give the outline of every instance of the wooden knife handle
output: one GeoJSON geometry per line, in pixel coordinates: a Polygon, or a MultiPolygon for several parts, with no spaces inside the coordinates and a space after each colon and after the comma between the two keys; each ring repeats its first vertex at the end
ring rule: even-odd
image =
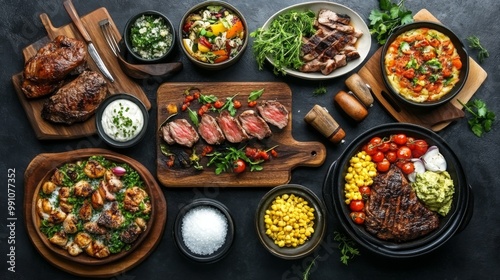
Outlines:
{"type": "Polygon", "coordinates": [[[77,28],[79,32],[80,32],[84,39],[87,43],[92,42],[91,38],[89,34],[85,28],[74,6],[73,5],[71,0],[64,0],[63,4],[70,17],[77,28]]]}

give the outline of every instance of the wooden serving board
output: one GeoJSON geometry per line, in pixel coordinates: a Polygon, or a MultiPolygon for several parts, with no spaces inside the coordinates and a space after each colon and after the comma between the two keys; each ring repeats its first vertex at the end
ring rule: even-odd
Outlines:
{"type": "MultiPolygon", "coordinates": [[[[472,58],[469,58],[470,65],[468,77],[464,86],[457,96],[448,103],[435,109],[430,110],[425,113],[421,112],[416,114],[409,109],[401,105],[394,99],[390,97],[387,89],[384,84],[380,66],[382,48],[379,48],[376,52],[360,70],[358,73],[365,82],[371,86],[373,93],[377,99],[394,118],[400,122],[412,123],[426,127],[436,131],[441,130],[450,124],[454,120],[464,117],[463,107],[457,100],[467,103],[471,98],[487,77],[487,72],[478,65],[472,58]]],[[[440,22],[427,10],[423,9],[413,16],[415,21],[429,21],[440,22]]]]}
{"type": "MultiPolygon", "coordinates": [[[[167,167],[166,163],[167,157],[163,155],[160,149],[160,144],[165,144],[159,132],[157,138],[157,176],[161,184],[167,187],[201,187],[205,186],[220,187],[272,187],[288,183],[291,178],[291,170],[298,166],[308,166],[313,167],[320,166],[326,160],[326,148],[321,142],[298,142],[292,136],[292,91],[285,83],[277,82],[234,82],[208,83],[165,83],[160,86],[157,92],[157,106],[158,114],[157,127],[159,128],[169,115],[166,108],[167,104],[176,103],[180,113],[174,117],[189,119],[188,113],[180,111],[184,97],[183,93],[187,89],[193,87],[200,89],[201,93],[207,95],[212,94],[225,101],[227,97],[231,97],[237,94],[236,100],[241,101],[242,107],[238,110],[239,114],[248,108],[247,99],[251,91],[265,89],[259,100],[276,100],[283,104],[289,111],[289,124],[281,130],[269,125],[274,135],[261,141],[251,140],[265,148],[269,148],[277,145],[278,156],[262,164],[263,171],[253,172],[247,171],[239,174],[231,173],[224,173],[216,175],[213,167],[205,167],[203,171],[198,171],[193,168],[167,167]]],[[[195,147],[200,150],[205,145],[201,138],[195,147]]],[[[197,110],[197,102],[193,102],[193,110],[197,110]]],[[[215,117],[217,113],[211,112],[215,117]]]]}
{"type": "Polygon", "coordinates": [[[158,184],[155,179],[147,169],[139,162],[131,158],[104,149],[94,148],[90,148],[67,152],[57,153],[45,153],[37,155],[30,163],[26,169],[24,176],[24,214],[27,231],[30,239],[37,250],[48,262],[62,270],[74,275],[85,277],[98,277],[109,278],[124,272],[134,267],[148,257],[162,239],[166,223],[167,215],[167,205],[166,200],[158,184]],[[151,202],[153,203],[155,208],[150,225],[152,227],[149,232],[140,245],[127,255],[113,262],[100,265],[92,264],[85,264],[71,261],[48,248],[38,234],[34,225],[33,212],[33,199],[36,194],[35,191],[40,182],[46,175],[57,167],[68,162],[68,159],[74,159],[87,158],[94,155],[101,155],[111,160],[115,160],[127,163],[137,170],[150,189],[151,202]]]}
{"type": "MultiPolygon", "coordinates": [[[[128,93],[137,96],[146,106],[149,111],[151,104],[141,87],[123,72],[116,58],[109,47],[99,27],[99,21],[107,18],[110,22],[111,26],[118,40],[121,38],[120,33],[113,21],[106,8],[100,8],[80,18],[90,35],[99,54],[115,79],[114,83],[108,82],[108,86],[109,94],[122,93],[128,93]]],[[[23,78],[23,73],[18,73],[12,77],[12,81],[20,101],[25,111],[38,139],[67,139],[78,138],[96,134],[95,116],[82,123],[76,123],[71,125],[55,124],[42,119],[41,114],[41,110],[47,97],[43,97],[38,99],[27,99],[21,89],[23,78]]],[[[64,35],[82,40],[83,38],[78,31],[75,26],[71,23],[61,27],[54,27],[47,14],[43,13],[40,18],[47,32],[47,36],[23,49],[24,62],[37,53],[38,49],[59,35],[64,35]]],[[[87,63],[89,68],[95,71],[100,72],[89,54],[87,55],[87,63]]]]}

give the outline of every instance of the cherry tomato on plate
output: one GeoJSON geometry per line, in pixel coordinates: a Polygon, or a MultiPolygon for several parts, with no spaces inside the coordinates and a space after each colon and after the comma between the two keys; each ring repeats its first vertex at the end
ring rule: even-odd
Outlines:
{"type": "Polygon", "coordinates": [[[234,163],[233,168],[233,172],[236,173],[241,173],[245,171],[246,169],[246,164],[244,160],[240,159],[239,159],[234,163]]]}
{"type": "Polygon", "coordinates": [[[352,200],[349,205],[351,211],[358,212],[363,210],[365,205],[364,201],[362,200],[352,200]]]}
{"type": "Polygon", "coordinates": [[[376,167],[379,172],[387,172],[389,170],[390,166],[390,162],[385,158],[380,162],[376,163],[376,167]]]}
{"type": "Polygon", "coordinates": [[[405,145],[407,142],[407,136],[404,134],[397,134],[393,136],[392,139],[393,142],[399,145],[405,145]]]}
{"type": "Polygon", "coordinates": [[[363,198],[364,199],[368,199],[370,195],[371,191],[371,188],[368,186],[361,186],[363,187],[359,187],[359,191],[361,194],[363,198]]]}
{"type": "Polygon", "coordinates": [[[412,151],[407,146],[403,146],[399,148],[397,152],[397,158],[405,160],[406,159],[410,159],[412,156],[412,151]]]}
{"type": "Polygon", "coordinates": [[[390,151],[385,154],[385,158],[391,163],[392,163],[396,162],[397,158],[397,156],[396,152],[392,151],[390,151]]]}
{"type": "Polygon", "coordinates": [[[426,153],[428,149],[428,145],[426,141],[424,140],[415,140],[414,143],[414,148],[412,151],[412,155],[414,158],[418,158],[422,156],[426,153]]]}
{"type": "Polygon", "coordinates": [[[364,212],[352,212],[351,211],[350,216],[354,223],[359,224],[363,224],[365,220],[366,216],[364,212]]]}
{"type": "Polygon", "coordinates": [[[377,163],[382,161],[385,157],[384,153],[380,151],[377,151],[376,153],[371,156],[373,162],[377,163]]]}
{"type": "Polygon", "coordinates": [[[412,162],[407,162],[401,165],[403,166],[400,167],[403,173],[407,175],[412,173],[415,170],[414,165],[412,162]]]}

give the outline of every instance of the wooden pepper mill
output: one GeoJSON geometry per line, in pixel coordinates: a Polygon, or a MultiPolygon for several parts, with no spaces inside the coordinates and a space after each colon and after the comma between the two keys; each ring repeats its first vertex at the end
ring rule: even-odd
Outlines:
{"type": "Polygon", "coordinates": [[[306,115],[304,118],[305,121],[311,125],[322,134],[335,144],[344,142],[345,132],[340,126],[333,118],[325,108],[316,104],[306,115]]]}
{"type": "Polygon", "coordinates": [[[358,122],[359,122],[366,118],[368,114],[368,110],[373,104],[374,100],[369,87],[361,78],[358,74],[355,73],[346,80],[345,83],[350,90],[348,93],[342,90],[337,93],[334,98],[335,101],[342,109],[345,112],[353,119],[358,122]]]}

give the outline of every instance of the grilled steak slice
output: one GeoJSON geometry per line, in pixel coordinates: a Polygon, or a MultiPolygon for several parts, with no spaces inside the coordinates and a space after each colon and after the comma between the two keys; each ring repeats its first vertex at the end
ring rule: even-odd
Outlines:
{"type": "Polygon", "coordinates": [[[163,125],[160,131],[161,131],[163,139],[166,143],[172,145],[176,143],[174,139],[172,137],[170,133],[169,123],[165,123],[167,124],[163,125]]]}
{"type": "Polygon", "coordinates": [[[275,126],[281,129],[288,125],[289,113],[287,109],[280,102],[276,101],[263,101],[257,108],[259,113],[266,122],[275,126]]]}
{"type": "Polygon", "coordinates": [[[192,125],[185,119],[177,119],[172,121],[168,125],[169,131],[172,138],[177,144],[188,147],[192,147],[199,139],[199,135],[192,125]]]}
{"type": "Polygon", "coordinates": [[[370,196],[366,203],[365,209],[366,216],[365,223],[366,230],[383,240],[389,240],[397,242],[403,242],[415,239],[425,235],[436,229],[439,225],[439,220],[438,215],[425,207],[419,200],[399,168],[393,165],[387,173],[377,175],[374,179],[370,196]]]}
{"type": "Polygon", "coordinates": [[[321,23],[325,22],[330,23],[340,23],[346,25],[350,24],[351,19],[348,15],[344,14],[339,14],[327,9],[323,9],[319,11],[318,16],[318,21],[321,23]]]}
{"type": "Polygon", "coordinates": [[[87,51],[84,43],[79,40],[60,35],[50,42],[38,50],[38,52],[26,62],[23,73],[24,79],[22,89],[27,98],[34,98],[46,95],[52,92],[59,87],[61,81],[69,74],[81,68],[85,64],[87,51]]]}
{"type": "Polygon", "coordinates": [[[52,96],[46,101],[41,112],[42,118],[52,122],[58,123],[71,124],[75,122],[81,122],[90,118],[107,95],[107,86],[103,76],[99,73],[92,71],[85,71],[75,79],[62,87],[52,96]]]}
{"type": "Polygon", "coordinates": [[[249,137],[240,124],[237,119],[230,115],[228,111],[222,111],[216,119],[219,126],[223,132],[225,137],[229,142],[234,143],[239,143],[245,141],[249,139],[249,137]]]}
{"type": "Polygon", "coordinates": [[[217,120],[209,114],[203,114],[198,128],[198,132],[201,136],[208,144],[213,145],[217,145],[222,143],[225,139],[223,132],[217,123],[217,120]]]}
{"type": "Polygon", "coordinates": [[[239,115],[238,118],[242,127],[247,133],[247,134],[260,140],[261,140],[272,135],[272,132],[269,127],[265,120],[258,115],[254,110],[246,110],[239,115]]]}

